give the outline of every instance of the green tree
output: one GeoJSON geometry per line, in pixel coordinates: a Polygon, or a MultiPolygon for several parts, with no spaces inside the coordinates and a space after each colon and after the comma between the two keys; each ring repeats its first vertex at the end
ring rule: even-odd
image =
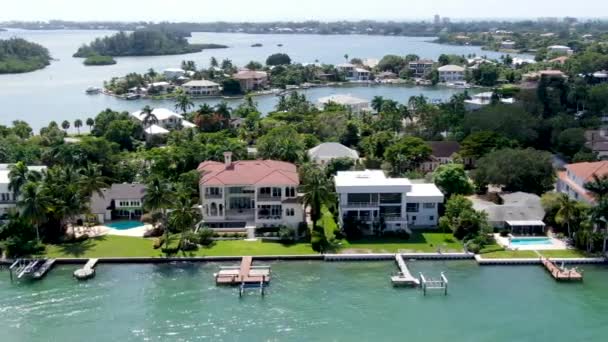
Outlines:
{"type": "Polygon", "coordinates": [[[450,229],[456,238],[463,240],[470,240],[475,238],[486,230],[488,226],[487,219],[484,213],[478,212],[473,209],[473,205],[471,201],[462,195],[454,195],[447,202],[444,216],[441,217],[439,221],[439,225],[443,230],[450,229]]]}
{"type": "Polygon", "coordinates": [[[286,65],[291,64],[291,59],[287,54],[281,53],[277,53],[268,57],[266,61],[266,65],[271,66],[286,65]]]}
{"type": "Polygon", "coordinates": [[[21,215],[33,225],[36,227],[36,240],[40,242],[40,226],[46,219],[46,213],[51,207],[50,200],[46,194],[41,184],[36,182],[27,182],[22,188],[21,195],[17,205],[20,210],[21,215]]]}
{"type": "Polygon", "coordinates": [[[289,162],[299,162],[304,155],[305,150],[303,141],[295,129],[291,126],[275,127],[258,140],[258,153],[261,158],[279,160],[289,162]]]}
{"type": "Polygon", "coordinates": [[[171,212],[169,222],[174,228],[181,232],[179,244],[180,248],[184,249],[186,233],[194,228],[194,226],[199,218],[198,212],[196,208],[196,200],[191,196],[190,192],[185,189],[177,192],[176,199],[174,203],[174,208],[171,212]]]}
{"type": "Polygon", "coordinates": [[[555,216],[555,222],[562,225],[566,225],[567,229],[568,236],[572,238],[572,225],[578,214],[577,201],[571,200],[567,194],[561,194],[558,201],[559,208],[555,216]]]}
{"type": "Polygon", "coordinates": [[[175,92],[175,108],[185,114],[192,108],[194,107],[194,103],[192,101],[191,97],[185,92],[181,89],[180,89],[175,92]]]}
{"type": "Polygon", "coordinates": [[[211,57],[210,60],[210,66],[214,68],[216,68],[220,65],[219,64],[216,58],[215,57],[211,57]]]}
{"type": "Polygon", "coordinates": [[[74,122],[74,126],[77,130],[79,136],[80,134],[80,126],[81,128],[83,124],[82,120],[78,119],[77,118],[74,122]]]}
{"type": "Polygon", "coordinates": [[[95,122],[93,118],[87,118],[86,121],[86,125],[89,126],[89,130],[92,131],[93,127],[95,123],[95,122]]]}
{"type": "Polygon", "coordinates": [[[12,132],[20,138],[23,139],[27,139],[31,137],[33,131],[29,124],[24,121],[18,120],[16,120],[12,122],[13,127],[12,128],[12,132]]]}
{"type": "Polygon", "coordinates": [[[507,139],[494,132],[488,131],[480,131],[478,132],[472,133],[462,141],[460,153],[462,157],[469,158],[476,160],[493,151],[496,149],[507,147],[513,147],[510,141],[507,139]]]}
{"type": "Polygon", "coordinates": [[[562,131],[558,136],[556,149],[561,153],[566,156],[570,158],[572,157],[584,147],[586,142],[585,135],[585,130],[581,128],[569,128],[562,131]]]}
{"type": "Polygon", "coordinates": [[[386,149],[384,155],[385,159],[389,164],[391,168],[391,173],[395,176],[402,175],[404,172],[416,169],[421,163],[429,158],[432,152],[431,148],[421,139],[419,138],[407,136],[400,139],[394,144],[386,149]]]}
{"type": "Polygon", "coordinates": [[[438,167],[433,174],[433,181],[442,191],[448,198],[454,195],[469,195],[473,190],[471,183],[470,183],[462,164],[445,164],[438,167]]]}
{"type": "Polygon", "coordinates": [[[176,195],[174,189],[170,184],[163,181],[158,177],[153,177],[146,185],[146,192],[143,199],[143,205],[145,209],[151,212],[159,212],[161,216],[161,229],[163,230],[165,237],[164,241],[167,245],[169,240],[168,237],[169,235],[167,209],[174,205],[176,195]]]}
{"type": "Polygon", "coordinates": [[[42,176],[39,172],[35,171],[30,171],[26,164],[20,161],[15,164],[9,167],[9,182],[8,189],[13,192],[14,197],[17,198],[23,186],[28,182],[35,182],[40,180],[42,176]]]}
{"type": "Polygon", "coordinates": [[[67,131],[70,127],[70,122],[66,120],[64,120],[61,125],[64,130],[64,131],[68,132],[67,131]]]}

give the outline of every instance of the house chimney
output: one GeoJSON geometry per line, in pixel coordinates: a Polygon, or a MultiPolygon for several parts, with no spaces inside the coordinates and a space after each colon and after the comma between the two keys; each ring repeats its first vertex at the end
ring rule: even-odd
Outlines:
{"type": "Polygon", "coordinates": [[[224,162],[226,167],[230,166],[232,163],[232,152],[224,152],[224,162]]]}

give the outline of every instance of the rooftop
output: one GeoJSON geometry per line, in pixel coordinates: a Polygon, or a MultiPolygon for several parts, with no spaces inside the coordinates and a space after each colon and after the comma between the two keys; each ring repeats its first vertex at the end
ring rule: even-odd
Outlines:
{"type": "MultiPolygon", "coordinates": [[[[152,110],[152,114],[156,115],[157,120],[161,121],[166,120],[173,117],[174,118],[182,118],[182,116],[168,109],[164,108],[155,108],[152,110]]],[[[143,111],[137,111],[131,114],[131,115],[138,119],[138,120],[143,121],[144,117],[143,111]]]]}
{"type": "Polygon", "coordinates": [[[255,79],[264,78],[268,76],[267,72],[261,71],[242,70],[233,75],[233,78],[238,79],[255,79]]]}
{"type": "Polygon", "coordinates": [[[320,144],[313,148],[308,151],[308,153],[311,159],[323,159],[342,158],[346,158],[359,159],[359,155],[357,151],[349,148],[339,143],[333,142],[329,142],[320,144]]]}
{"type": "Polygon", "coordinates": [[[455,141],[431,141],[426,143],[431,147],[432,151],[432,156],[440,158],[448,158],[460,151],[460,144],[455,141]]]}
{"type": "Polygon", "coordinates": [[[582,179],[584,181],[589,181],[593,179],[593,175],[601,176],[608,175],[608,161],[601,161],[597,162],[587,162],[571,164],[567,164],[565,167],[569,172],[574,174],[578,178],[582,179]]]}
{"type": "Polygon", "coordinates": [[[364,99],[358,98],[350,95],[340,94],[332,95],[326,97],[318,98],[318,102],[322,104],[330,103],[334,103],[342,105],[352,105],[369,104],[369,101],[364,99]]]}
{"type": "Polygon", "coordinates": [[[219,86],[219,84],[208,80],[192,80],[188,82],[183,84],[182,86],[187,87],[215,87],[219,86]]]}
{"type": "Polygon", "coordinates": [[[252,161],[236,161],[229,164],[212,161],[206,161],[200,164],[197,170],[202,173],[200,183],[203,185],[259,185],[299,185],[299,178],[296,166],[290,163],[280,161],[266,160],[254,160],[252,161]]]}
{"type": "Polygon", "coordinates": [[[412,184],[411,190],[407,194],[408,197],[418,197],[416,198],[425,197],[436,197],[438,200],[443,201],[443,194],[439,188],[435,184],[429,183],[424,183],[422,184],[412,184]]]}
{"type": "Polygon", "coordinates": [[[534,194],[520,192],[500,194],[504,204],[498,204],[476,196],[469,197],[473,203],[473,209],[487,213],[488,217],[488,221],[493,222],[520,221],[542,221],[545,215],[541,202],[540,197],[534,194]]]}
{"type": "Polygon", "coordinates": [[[335,177],[335,181],[336,187],[353,186],[367,186],[371,187],[376,186],[411,186],[410,180],[406,178],[387,178],[382,170],[367,170],[363,171],[339,171],[335,177]]]}
{"type": "Polygon", "coordinates": [[[464,72],[465,70],[465,68],[461,66],[455,65],[446,65],[441,67],[440,68],[439,66],[438,71],[451,72],[464,72]]]}
{"type": "Polygon", "coordinates": [[[110,188],[102,189],[103,196],[98,196],[100,194],[94,193],[91,199],[91,213],[105,213],[106,209],[111,206],[111,200],[128,199],[134,199],[142,200],[145,194],[146,188],[144,184],[130,183],[126,183],[122,184],[112,184],[110,188]]]}

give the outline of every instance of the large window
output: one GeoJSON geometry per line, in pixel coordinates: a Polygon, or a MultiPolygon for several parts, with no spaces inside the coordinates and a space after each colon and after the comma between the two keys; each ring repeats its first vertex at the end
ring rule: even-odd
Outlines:
{"type": "Polygon", "coordinates": [[[424,209],[432,209],[436,208],[436,203],[424,203],[423,206],[424,209]]]}
{"type": "Polygon", "coordinates": [[[282,214],[282,206],[280,205],[258,205],[258,218],[261,219],[280,219],[282,214]]]}
{"type": "Polygon", "coordinates": [[[407,203],[406,210],[408,212],[418,212],[419,210],[419,203],[407,203]]]}
{"type": "Polygon", "coordinates": [[[381,193],[380,196],[380,203],[383,204],[400,204],[402,196],[401,193],[381,193]]]}
{"type": "Polygon", "coordinates": [[[285,190],[285,196],[288,197],[292,197],[290,198],[296,197],[296,191],[295,187],[286,187],[285,190]]]}
{"type": "Polygon", "coordinates": [[[362,193],[350,193],[348,194],[347,195],[348,203],[351,204],[367,204],[371,203],[373,204],[377,204],[378,200],[378,194],[362,193]]]}
{"type": "Polygon", "coordinates": [[[207,197],[221,197],[222,195],[222,189],[218,187],[209,187],[205,189],[205,193],[207,197]]]}

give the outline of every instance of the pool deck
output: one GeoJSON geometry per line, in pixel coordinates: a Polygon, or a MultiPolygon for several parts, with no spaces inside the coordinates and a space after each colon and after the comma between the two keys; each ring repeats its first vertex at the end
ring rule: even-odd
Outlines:
{"type": "MultiPolygon", "coordinates": [[[[519,245],[511,245],[508,237],[503,237],[498,234],[494,234],[494,238],[498,244],[508,249],[515,250],[563,250],[568,249],[567,245],[562,241],[553,237],[546,237],[553,243],[549,244],[541,244],[519,245]]],[[[524,239],[527,237],[514,237],[524,239]]],[[[541,238],[540,236],[536,238],[541,238]]]]}
{"type": "Polygon", "coordinates": [[[153,228],[151,224],[146,224],[142,226],[134,228],[121,230],[112,228],[104,225],[99,225],[88,227],[81,226],[77,226],[71,227],[76,237],[86,234],[90,237],[97,237],[107,235],[125,236],[132,237],[144,237],[145,232],[153,228]]]}

